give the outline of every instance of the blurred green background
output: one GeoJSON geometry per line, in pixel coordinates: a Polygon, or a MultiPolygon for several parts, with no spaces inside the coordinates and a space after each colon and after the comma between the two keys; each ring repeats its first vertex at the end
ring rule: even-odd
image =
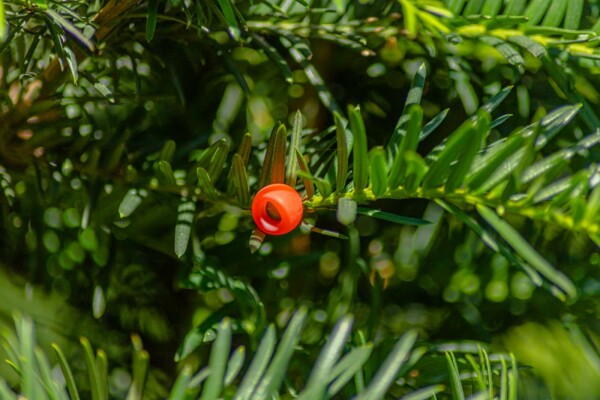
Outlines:
{"type": "MultiPolygon", "coordinates": [[[[82,398],[199,398],[234,398],[268,325],[276,326],[279,338],[297,310],[308,310],[291,359],[278,365],[287,372],[270,394],[280,398],[448,398],[591,399],[600,397],[599,309],[600,181],[597,114],[600,53],[596,52],[600,4],[595,0],[446,0],[347,0],[327,1],[257,0],[41,1],[0,0],[0,313],[6,345],[0,374],[9,384],[0,394],[21,393],[27,398],[58,398],[36,386],[40,381],[64,391],[65,370],[52,343],[63,349],[82,398]],[[260,188],[262,167],[269,164],[269,139],[282,126],[302,134],[297,144],[315,182],[317,197],[306,200],[305,222],[347,238],[310,232],[306,225],[285,236],[267,236],[259,250],[252,254],[249,241],[255,225],[238,192],[246,187],[251,197],[260,188]],[[403,160],[411,171],[432,171],[468,121],[481,125],[482,140],[469,137],[441,173],[450,175],[473,148],[473,156],[455,189],[418,183],[411,192],[406,180],[379,196],[371,194],[376,170],[371,167],[367,195],[356,189],[360,153],[384,145],[386,179],[394,160],[389,143],[415,135],[419,146],[403,160]],[[319,371],[328,338],[339,338],[345,355],[359,348],[370,353],[336,393],[312,392],[311,371],[319,371]],[[215,339],[229,335],[233,347],[244,346],[245,354],[229,382],[211,391],[206,370],[214,375],[223,363],[215,339]],[[335,205],[341,196],[385,213],[382,219],[359,214],[351,225],[338,222],[335,205]],[[44,377],[41,361],[27,361],[35,338],[48,359],[50,374],[44,377]],[[87,337],[96,350],[96,384],[79,337],[87,337]],[[251,143],[242,167],[247,185],[240,186],[232,159],[251,143]],[[340,158],[340,132],[355,140],[350,157],[340,158]],[[472,183],[475,172],[490,169],[485,190],[472,183]],[[356,117],[366,126],[366,148],[358,141],[356,117]],[[349,166],[342,187],[336,187],[340,164],[349,166]],[[354,322],[345,337],[342,317],[351,314],[354,322]],[[376,373],[382,364],[397,373],[386,378],[376,373]],[[408,126],[421,111],[423,116],[413,134],[408,126]],[[488,219],[480,207],[486,207],[500,222],[488,219]],[[393,350],[395,342],[407,346],[406,352],[393,350]],[[142,366],[149,354],[148,376],[142,366]]],[[[297,190],[305,196],[307,183],[298,178],[297,190]]],[[[294,156],[282,153],[288,166],[294,156]]]]}

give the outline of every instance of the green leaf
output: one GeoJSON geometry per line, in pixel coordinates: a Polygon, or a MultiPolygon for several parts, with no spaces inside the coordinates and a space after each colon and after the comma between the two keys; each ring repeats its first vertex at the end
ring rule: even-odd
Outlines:
{"type": "MultiPolygon", "coordinates": [[[[38,367],[44,389],[48,392],[48,396],[53,400],[59,400],[66,399],[66,395],[63,390],[62,385],[60,387],[53,377],[50,365],[44,353],[41,349],[37,348],[35,350],[35,361],[38,367]]],[[[0,398],[5,399],[8,397],[3,397],[3,394],[0,388],[0,398]]]]}
{"type": "Polygon", "coordinates": [[[230,319],[226,318],[220,323],[217,333],[216,339],[213,344],[210,356],[209,363],[210,374],[203,388],[200,400],[207,400],[219,398],[223,389],[224,378],[231,345],[231,336],[232,336],[230,319]]]}
{"type": "Polygon", "coordinates": [[[226,387],[233,383],[233,382],[237,377],[242,369],[244,365],[245,355],[245,349],[242,345],[234,351],[227,364],[227,369],[224,378],[224,387],[226,387]]]}
{"type": "Polygon", "coordinates": [[[577,91],[572,89],[572,84],[570,79],[568,79],[563,69],[550,57],[544,57],[541,59],[544,67],[555,82],[558,88],[569,98],[572,103],[574,101],[580,104],[581,110],[581,117],[589,129],[595,130],[600,124],[600,120],[592,107],[582,94],[577,91]]]}
{"type": "Polygon", "coordinates": [[[52,344],[52,347],[58,359],[60,367],[66,383],[67,389],[72,400],[80,400],[79,394],[75,380],[73,374],[65,357],[62,351],[57,344],[52,344]]]}
{"type": "Polygon", "coordinates": [[[439,113],[424,126],[419,136],[419,142],[425,140],[434,130],[438,128],[440,124],[444,121],[450,109],[445,109],[439,113]]]}
{"type": "Polygon", "coordinates": [[[448,0],[447,5],[448,8],[453,14],[460,15],[465,4],[466,0],[448,0]]]}
{"type": "Polygon", "coordinates": [[[574,145],[566,149],[561,150],[550,155],[540,160],[528,167],[523,171],[522,178],[522,182],[528,182],[543,174],[547,171],[552,170],[559,160],[567,162],[578,153],[588,149],[600,143],[600,131],[596,131],[595,133],[588,135],[581,139],[574,145]]]}
{"type": "Polygon", "coordinates": [[[131,215],[139,206],[142,203],[143,199],[147,197],[148,193],[146,190],[133,188],[128,191],[123,199],[120,204],[118,210],[120,218],[125,218],[131,215]]]}
{"type": "Polygon", "coordinates": [[[475,193],[480,194],[484,193],[493,188],[497,188],[504,181],[513,174],[522,162],[527,152],[527,142],[525,145],[521,147],[507,158],[501,162],[497,169],[492,173],[476,191],[475,193]]]}
{"type": "Polygon", "coordinates": [[[479,106],[479,98],[476,93],[471,83],[471,79],[470,75],[463,71],[456,71],[450,72],[450,76],[451,76],[454,82],[456,91],[460,99],[464,109],[468,115],[470,115],[476,112],[479,106]]]}
{"type": "Polygon", "coordinates": [[[558,27],[563,20],[565,13],[566,9],[571,2],[571,0],[557,0],[551,2],[549,7],[546,13],[542,23],[543,26],[558,27]]]}
{"type": "Polygon", "coordinates": [[[414,193],[417,189],[421,183],[428,170],[428,167],[426,163],[423,159],[418,153],[414,152],[407,151],[404,155],[405,160],[407,165],[406,169],[406,173],[405,188],[409,193],[414,193]]]}
{"type": "Polygon", "coordinates": [[[0,0],[0,43],[4,42],[7,39],[8,35],[8,29],[6,21],[4,2],[3,0],[0,0]]]}
{"type": "Polygon", "coordinates": [[[350,125],[354,138],[354,142],[353,157],[354,161],[353,172],[354,190],[358,193],[363,192],[367,185],[369,165],[368,162],[368,149],[366,132],[363,120],[361,114],[360,107],[358,106],[349,109],[350,125]]]}
{"type": "Polygon", "coordinates": [[[296,345],[300,339],[300,334],[307,315],[306,309],[301,308],[293,316],[286,329],[270,364],[257,387],[251,399],[260,400],[270,398],[273,394],[277,392],[282,382],[290,360],[296,345]]]}
{"type": "Polygon", "coordinates": [[[143,394],[143,389],[145,384],[149,362],[149,353],[143,349],[141,340],[138,335],[135,334],[131,336],[134,349],[132,356],[132,382],[126,400],[142,400],[143,394]]]}
{"type": "Polygon", "coordinates": [[[92,347],[88,339],[84,337],[80,338],[80,342],[84,351],[84,359],[86,366],[88,374],[90,384],[91,396],[92,400],[105,400],[101,398],[100,377],[100,373],[97,367],[96,361],[92,347]]]}
{"type": "Polygon", "coordinates": [[[349,226],[355,222],[357,214],[357,203],[353,199],[345,197],[339,198],[336,210],[336,217],[338,221],[343,225],[349,226]]]}
{"type": "Polygon", "coordinates": [[[298,163],[295,152],[295,149],[300,147],[302,137],[302,133],[304,118],[299,109],[294,116],[290,146],[288,156],[288,163],[286,175],[286,184],[292,187],[296,186],[298,163]]]}
{"type": "Polygon", "coordinates": [[[575,297],[577,292],[575,287],[568,277],[553,267],[540,255],[535,250],[531,245],[529,245],[515,229],[499,217],[491,209],[478,204],[477,209],[479,213],[498,233],[515,251],[537,271],[560,289],[571,298],[575,297]]]}
{"type": "Polygon", "coordinates": [[[541,123],[533,133],[526,138],[524,145],[514,154],[520,156],[514,159],[514,162],[511,166],[511,173],[506,184],[500,193],[502,201],[505,201],[515,194],[522,191],[524,186],[521,176],[523,171],[527,165],[531,163],[535,157],[536,151],[535,144],[539,139],[544,138],[540,134],[542,123],[541,123]]]}
{"type": "Polygon", "coordinates": [[[495,17],[498,13],[503,4],[503,0],[486,0],[483,5],[481,12],[482,15],[488,16],[495,17]]]}
{"type": "Polygon", "coordinates": [[[252,147],[252,137],[250,133],[246,133],[242,138],[240,142],[240,144],[238,148],[237,153],[241,158],[244,164],[245,165],[246,165],[249,159],[252,147]]]}
{"type": "Polygon", "coordinates": [[[504,14],[507,15],[513,16],[517,15],[521,15],[527,2],[527,0],[509,0],[504,11],[504,14]]]}
{"type": "Polygon", "coordinates": [[[78,83],[78,64],[76,56],[74,52],[68,47],[64,47],[64,51],[66,58],[67,65],[71,74],[73,81],[73,82],[76,86],[78,83]]]}
{"type": "Polygon", "coordinates": [[[599,220],[600,212],[600,185],[597,185],[592,191],[588,198],[584,219],[590,224],[594,223],[594,222],[599,220]]]}
{"type": "Polygon", "coordinates": [[[475,374],[475,379],[477,383],[477,387],[478,391],[485,391],[487,386],[483,372],[482,373],[483,369],[481,368],[479,363],[475,361],[474,357],[470,354],[466,354],[465,357],[467,361],[471,366],[475,374]]]}
{"type": "Polygon", "coordinates": [[[402,336],[402,337],[396,344],[380,367],[365,391],[357,396],[355,400],[375,400],[384,398],[389,388],[397,378],[398,372],[407,359],[417,338],[417,331],[411,330],[402,336]]]}
{"type": "Polygon", "coordinates": [[[94,318],[98,319],[103,316],[106,308],[106,302],[104,292],[101,286],[97,285],[94,289],[92,304],[92,310],[94,318]]]}
{"type": "Polygon", "coordinates": [[[271,178],[270,183],[285,183],[285,164],[286,152],[287,130],[284,124],[280,124],[275,134],[275,140],[273,150],[273,155],[271,171],[271,178]]]}
{"type": "Polygon", "coordinates": [[[366,208],[362,207],[357,207],[357,213],[363,215],[384,220],[391,222],[408,225],[426,225],[432,223],[426,220],[415,218],[403,216],[386,212],[379,210],[366,208]]]}
{"type": "Polygon", "coordinates": [[[275,125],[272,130],[266,149],[264,159],[262,163],[261,171],[258,182],[258,190],[270,183],[273,163],[273,159],[275,150],[275,146],[277,138],[277,131],[279,130],[279,126],[275,125]]]}
{"type": "Polygon", "coordinates": [[[408,113],[409,110],[414,109],[413,105],[418,105],[421,101],[427,73],[426,64],[421,64],[414,77],[411,84],[411,88],[409,91],[402,114],[397,123],[391,138],[387,145],[387,149],[390,159],[395,159],[400,143],[403,141],[407,130],[406,126],[413,116],[408,113]]]}
{"type": "Polygon", "coordinates": [[[442,151],[438,154],[437,158],[430,166],[430,168],[424,178],[422,184],[424,188],[432,188],[441,185],[448,173],[451,164],[463,154],[467,145],[475,141],[473,135],[477,135],[480,124],[486,125],[486,120],[489,125],[489,114],[482,110],[480,112],[466,121],[455,131],[451,135],[448,139],[446,144],[442,151]]]}
{"type": "Polygon", "coordinates": [[[100,349],[96,353],[96,363],[98,374],[98,384],[100,399],[104,400],[108,400],[108,361],[106,353],[100,349]]]}
{"type": "Polygon", "coordinates": [[[372,352],[373,348],[371,344],[368,344],[363,346],[354,348],[347,354],[333,367],[328,375],[329,380],[331,383],[327,391],[327,395],[331,397],[335,396],[359,371],[361,371],[372,352]]]}
{"type": "Polygon", "coordinates": [[[309,7],[310,9],[310,7],[309,3],[304,0],[293,0],[295,1],[308,9],[309,7]]]}
{"type": "MultiPolygon", "coordinates": [[[[240,183],[244,186],[248,187],[245,167],[249,159],[252,143],[251,135],[247,132],[242,138],[236,153],[233,158],[234,160],[236,155],[241,159],[237,161],[232,160],[232,164],[228,179],[228,194],[240,190],[234,186],[240,183]],[[235,168],[242,168],[245,183],[241,181],[242,177],[241,171],[235,171],[235,168]],[[236,172],[239,176],[235,177],[236,172]],[[235,182],[241,180],[237,183],[235,182]]],[[[237,199],[240,199],[239,195],[237,199]]]]}
{"type": "Polygon", "coordinates": [[[369,152],[370,174],[370,186],[373,193],[376,197],[382,196],[387,190],[388,185],[386,157],[385,150],[381,147],[375,147],[369,152]]]}
{"type": "Polygon", "coordinates": [[[193,200],[189,200],[183,197],[178,206],[177,213],[177,222],[175,228],[174,247],[174,251],[177,257],[180,258],[185,254],[190,238],[195,217],[196,208],[196,204],[193,200]]]}
{"type": "Polygon", "coordinates": [[[508,96],[512,90],[514,86],[507,86],[494,95],[487,103],[482,106],[482,109],[488,112],[488,113],[492,113],[508,96]]]}
{"type": "Polygon", "coordinates": [[[198,373],[193,376],[189,382],[187,391],[188,393],[193,390],[199,390],[201,386],[208,377],[210,374],[210,368],[206,367],[201,369],[198,373]]]}
{"type": "Polygon", "coordinates": [[[529,3],[527,8],[525,9],[524,16],[530,20],[525,25],[532,26],[538,25],[538,24],[542,19],[548,7],[552,0],[534,0],[529,3]]]}
{"type": "Polygon", "coordinates": [[[313,178],[305,159],[298,149],[296,147],[296,156],[300,170],[299,175],[303,176],[303,183],[305,188],[306,194],[306,199],[309,200],[314,196],[313,178]]]}
{"type": "Polygon", "coordinates": [[[440,393],[440,392],[444,391],[445,387],[444,385],[433,385],[420,389],[416,390],[400,398],[400,400],[428,400],[432,398],[436,398],[436,394],[440,393]]]}
{"type": "Polygon", "coordinates": [[[478,345],[478,352],[482,370],[485,371],[484,375],[487,376],[487,386],[488,392],[486,397],[491,398],[493,397],[493,381],[492,370],[490,360],[487,351],[486,351],[478,345]]]}
{"type": "Polygon", "coordinates": [[[418,104],[413,104],[407,108],[405,114],[406,118],[394,134],[401,135],[400,143],[396,154],[393,160],[392,166],[389,172],[388,180],[390,189],[395,189],[401,184],[405,177],[406,169],[405,152],[415,152],[418,146],[422,120],[423,116],[423,108],[418,104]]]}
{"type": "Polygon", "coordinates": [[[173,158],[176,148],[176,143],[172,140],[167,140],[164,144],[159,154],[159,160],[170,162],[172,162],[173,158]]]}
{"type": "Polygon", "coordinates": [[[478,14],[481,6],[483,2],[483,0],[468,0],[467,4],[463,12],[463,15],[467,15],[466,16],[478,14]]]}
{"type": "MultiPolygon", "coordinates": [[[[53,41],[54,49],[62,71],[63,71],[66,65],[64,50],[62,42],[57,31],[55,23],[48,17],[45,20],[45,21],[53,41]]],[[[0,0],[0,25],[2,18],[2,0],[0,0]]],[[[0,43],[2,40],[0,31],[0,43]]]]}
{"type": "Polygon", "coordinates": [[[14,314],[14,320],[17,330],[19,349],[19,358],[13,361],[18,362],[21,378],[21,393],[25,398],[32,399],[37,398],[41,391],[37,379],[37,372],[35,369],[35,331],[33,321],[28,317],[21,316],[20,314],[14,314]]]}
{"type": "Polygon", "coordinates": [[[336,190],[336,192],[344,192],[348,170],[348,164],[349,152],[352,147],[353,140],[352,136],[349,144],[348,142],[347,131],[344,122],[338,113],[334,113],[334,117],[336,130],[337,156],[336,190]]]}
{"type": "Polygon", "coordinates": [[[540,44],[532,39],[526,36],[511,36],[506,39],[510,42],[515,44],[525,49],[536,58],[540,58],[546,55],[547,51],[545,47],[540,44]]]}
{"type": "Polygon", "coordinates": [[[509,377],[509,397],[508,395],[509,400],[517,400],[518,375],[519,375],[517,364],[515,356],[511,353],[510,355],[511,359],[511,371],[509,377]]]}
{"type": "Polygon", "coordinates": [[[525,26],[523,29],[523,33],[530,35],[559,36],[564,37],[568,39],[562,41],[558,40],[554,41],[553,44],[569,44],[574,42],[577,43],[582,41],[587,42],[592,37],[596,35],[594,31],[588,30],[568,30],[563,28],[550,26],[525,26]],[[579,36],[585,35],[583,39],[579,36]]]}
{"type": "Polygon", "coordinates": [[[158,6],[159,0],[148,0],[148,11],[146,23],[146,38],[147,42],[151,42],[154,36],[155,31],[157,22],[158,6]]]}
{"type": "Polygon", "coordinates": [[[49,17],[59,26],[67,33],[73,37],[91,52],[95,52],[95,45],[87,38],[83,34],[75,25],[60,14],[53,10],[49,8],[45,10],[46,15],[49,17]]]}
{"type": "Polygon", "coordinates": [[[404,27],[407,33],[409,38],[415,38],[417,35],[417,10],[414,4],[407,0],[399,0],[402,7],[404,20],[404,27]]]}
{"type": "Polygon", "coordinates": [[[572,216],[573,226],[575,229],[579,229],[581,227],[585,217],[586,202],[582,194],[583,192],[587,191],[587,185],[584,183],[580,183],[572,192],[573,194],[568,201],[572,216]]]}
{"type": "Polygon", "coordinates": [[[535,180],[542,177],[547,182],[555,177],[559,174],[563,174],[568,163],[571,158],[573,153],[560,151],[544,158],[524,169],[519,180],[523,183],[527,183],[535,180]],[[557,171],[554,174],[553,171],[557,171]]]}
{"type": "Polygon", "coordinates": [[[111,90],[105,85],[100,82],[97,82],[94,84],[94,88],[99,91],[98,92],[112,103],[115,103],[115,98],[111,90]]]}
{"type": "Polygon", "coordinates": [[[215,142],[214,151],[210,160],[207,171],[212,183],[216,183],[224,169],[227,157],[229,150],[229,146],[225,139],[215,142]]]}
{"type": "MultiPolygon", "coordinates": [[[[8,400],[17,400],[21,399],[21,396],[17,397],[17,393],[16,395],[8,386],[7,383],[3,380],[1,381],[0,382],[0,398],[8,400]]],[[[75,400],[77,399],[73,398],[71,399],[75,400]]]]}
{"type": "Polygon", "coordinates": [[[198,186],[202,194],[206,196],[210,200],[216,200],[219,196],[217,191],[213,184],[207,171],[204,168],[200,167],[196,170],[198,181],[198,186]]]}
{"type": "Polygon", "coordinates": [[[21,70],[26,74],[29,70],[29,66],[30,66],[33,59],[33,56],[38,44],[40,41],[41,35],[35,35],[32,39],[26,54],[25,55],[22,61],[22,62],[21,70]]]}
{"type": "Polygon", "coordinates": [[[450,374],[451,385],[452,389],[452,395],[454,400],[465,400],[463,388],[460,377],[460,373],[458,367],[456,359],[453,353],[449,352],[446,352],[446,356],[447,364],[450,374]]]}
{"type": "MultiPolygon", "coordinates": [[[[22,31],[24,27],[27,23],[31,17],[27,17],[16,23],[14,29],[10,29],[8,32],[8,35],[4,42],[0,41],[0,55],[4,53],[9,47],[13,43],[12,40],[22,31]]],[[[4,2],[3,5],[4,7],[4,2]]]]}
{"type": "Polygon", "coordinates": [[[576,30],[580,28],[581,18],[583,14],[584,4],[584,0],[569,0],[566,8],[566,14],[563,27],[570,30],[576,30]]]}
{"type": "Polygon", "coordinates": [[[236,194],[240,205],[244,207],[248,205],[250,200],[250,194],[247,175],[245,166],[240,155],[235,153],[232,160],[232,175],[233,181],[235,188],[236,194]]]}
{"type": "Polygon", "coordinates": [[[582,199],[587,193],[589,185],[588,183],[589,179],[589,175],[586,170],[582,170],[577,173],[565,178],[567,185],[561,192],[557,193],[552,197],[550,205],[554,207],[562,207],[568,204],[571,211],[571,215],[573,218],[573,224],[574,228],[578,228],[577,223],[578,218],[582,218],[585,205],[574,203],[575,202],[582,199]]]}
{"type": "Polygon", "coordinates": [[[229,27],[228,30],[231,36],[234,40],[239,41],[241,34],[238,22],[235,16],[233,6],[230,0],[217,0],[218,3],[223,13],[224,18],[229,27]]]}
{"type": "Polygon", "coordinates": [[[535,143],[536,150],[540,149],[544,146],[563,128],[569,124],[578,113],[582,107],[580,103],[576,105],[567,105],[558,108],[549,113],[540,120],[539,125],[543,129],[535,143]]]}
{"type": "Polygon", "coordinates": [[[322,349],[314,365],[305,388],[298,397],[298,399],[309,400],[321,398],[325,395],[329,381],[329,374],[336,363],[343,349],[350,334],[353,321],[352,317],[343,317],[336,325],[332,331],[325,345],[322,349]]]}
{"type": "Polygon", "coordinates": [[[192,367],[187,363],[183,368],[173,386],[170,394],[168,398],[170,400],[186,400],[186,392],[189,385],[192,375],[192,367]]]}
{"type": "Polygon", "coordinates": [[[479,39],[483,42],[493,47],[506,59],[508,63],[514,65],[521,66],[525,64],[525,62],[520,53],[515,50],[511,45],[504,41],[496,37],[492,36],[483,36],[479,39]]]}
{"type": "Polygon", "coordinates": [[[159,181],[159,182],[165,186],[175,186],[177,185],[176,181],[171,165],[168,161],[159,161],[155,163],[155,167],[159,181]]]}
{"type": "Polygon", "coordinates": [[[288,83],[291,84],[293,83],[293,77],[292,72],[286,60],[281,56],[276,48],[268,43],[263,37],[254,32],[250,32],[250,36],[255,40],[259,47],[263,49],[265,53],[273,62],[278,68],[288,83]]]}
{"type": "Polygon", "coordinates": [[[510,137],[495,149],[482,157],[479,163],[472,168],[473,172],[466,178],[466,184],[469,191],[475,193],[482,193],[493,186],[495,184],[486,184],[486,182],[508,157],[515,153],[522,145],[524,140],[523,136],[518,134],[510,137]]]}
{"type": "Polygon", "coordinates": [[[276,335],[274,326],[270,325],[265,332],[243,379],[239,386],[234,399],[237,400],[248,400],[251,396],[263,375],[268,365],[276,345],[276,335]]]}
{"type": "Polygon", "coordinates": [[[504,123],[514,115],[512,114],[506,114],[498,117],[492,121],[491,120],[490,129],[493,129],[503,124],[504,123]]]}
{"type": "Polygon", "coordinates": [[[411,87],[408,93],[404,108],[406,111],[412,105],[419,104],[421,101],[426,80],[427,72],[426,64],[422,63],[417,70],[411,84],[411,87]]]}
{"type": "Polygon", "coordinates": [[[330,182],[326,179],[315,177],[313,178],[312,178],[314,183],[322,197],[327,198],[332,192],[332,188],[330,182]]]}
{"type": "Polygon", "coordinates": [[[489,132],[490,128],[490,121],[489,114],[483,113],[476,123],[472,131],[471,132],[472,134],[467,143],[463,146],[462,153],[456,164],[452,168],[449,176],[446,182],[444,190],[447,192],[451,192],[463,185],[463,181],[469,170],[477,154],[483,145],[485,138],[489,132]]]}
{"type": "Polygon", "coordinates": [[[536,188],[533,199],[533,204],[537,204],[554,198],[561,193],[571,188],[571,181],[572,177],[570,175],[569,177],[554,182],[550,184],[542,189],[536,188]]]}
{"type": "MultiPolygon", "coordinates": [[[[180,362],[190,355],[201,345],[214,340],[214,336],[220,323],[224,319],[239,305],[235,301],[227,303],[218,309],[214,311],[198,325],[194,327],[185,335],[178,348],[174,358],[175,362],[180,362]]],[[[197,289],[201,293],[205,293],[209,291],[229,286],[231,282],[227,282],[227,276],[214,270],[210,267],[207,267],[208,273],[206,271],[196,274],[189,279],[194,282],[185,282],[182,287],[190,289],[190,288],[197,289]],[[213,283],[210,280],[217,277],[225,282],[213,283]]]]}
{"type": "Polygon", "coordinates": [[[501,367],[500,388],[500,393],[499,400],[507,400],[508,394],[508,370],[504,358],[500,358],[501,363],[501,367]]]}
{"type": "Polygon", "coordinates": [[[337,14],[342,14],[344,11],[346,7],[345,1],[343,0],[334,0],[334,5],[335,3],[336,11],[339,13],[337,14]]]}
{"type": "Polygon", "coordinates": [[[352,51],[365,55],[372,56],[376,54],[360,40],[356,40],[351,36],[349,37],[344,35],[325,33],[327,32],[323,32],[319,34],[319,39],[330,42],[342,48],[346,48],[352,51]]]}

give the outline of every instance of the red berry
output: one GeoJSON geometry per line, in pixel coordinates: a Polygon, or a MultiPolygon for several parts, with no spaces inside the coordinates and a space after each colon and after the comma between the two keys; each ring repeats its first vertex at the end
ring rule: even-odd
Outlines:
{"type": "Polygon", "coordinates": [[[254,221],[260,230],[266,234],[273,235],[282,235],[288,233],[293,230],[300,224],[303,214],[303,206],[301,197],[295,189],[285,184],[272,184],[264,187],[256,194],[252,204],[252,213],[254,221]]]}

